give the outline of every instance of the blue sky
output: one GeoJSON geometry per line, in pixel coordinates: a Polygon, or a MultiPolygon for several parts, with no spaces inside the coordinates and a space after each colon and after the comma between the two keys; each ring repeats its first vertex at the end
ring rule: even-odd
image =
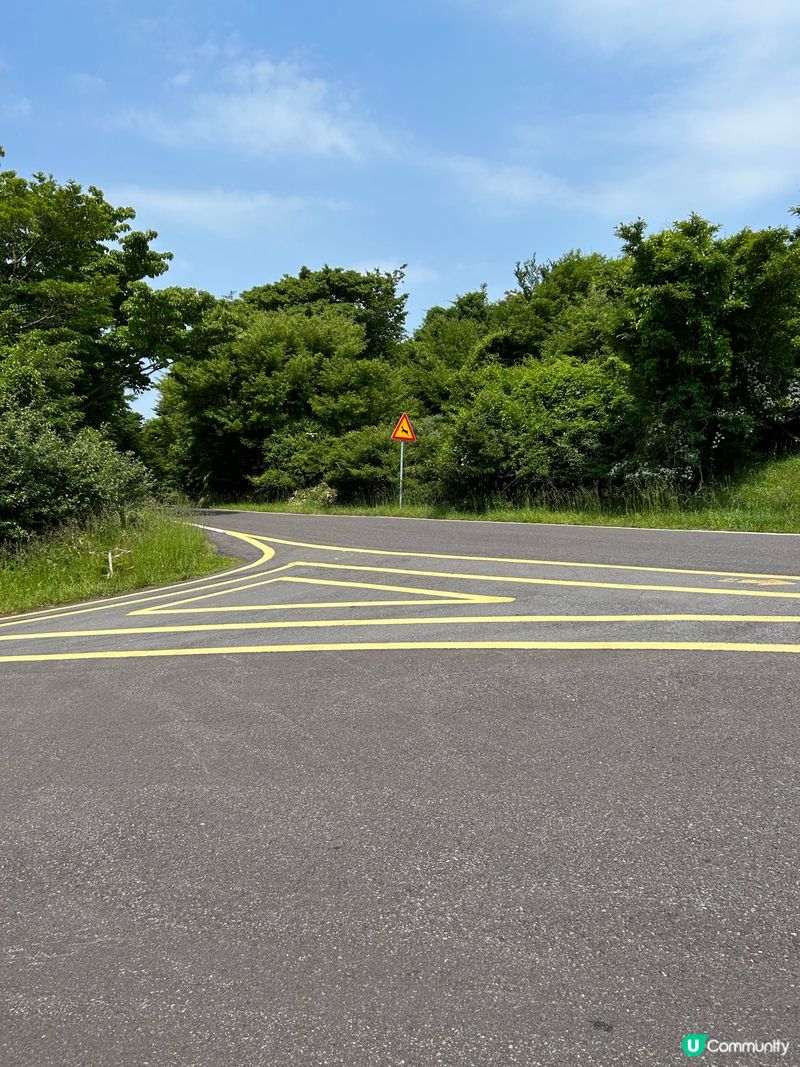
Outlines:
{"type": "Polygon", "coordinates": [[[616,223],[642,216],[656,229],[696,209],[729,229],[786,223],[788,206],[800,201],[800,5],[794,0],[443,0],[372,1],[144,0],[31,0],[6,12],[0,46],[0,141],[7,149],[5,165],[26,174],[41,170],[100,186],[112,202],[135,206],[139,225],[159,230],[158,245],[176,256],[165,282],[229,293],[322,263],[363,268],[408,264],[409,324],[414,326],[426,308],[486,282],[495,297],[512,285],[514,262],[535,253],[541,261],[574,247],[614,252],[616,223]]]}

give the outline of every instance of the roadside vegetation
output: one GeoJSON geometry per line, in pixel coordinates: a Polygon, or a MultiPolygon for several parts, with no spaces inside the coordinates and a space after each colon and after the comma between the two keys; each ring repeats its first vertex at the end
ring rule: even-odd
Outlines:
{"type": "Polygon", "coordinates": [[[406,448],[405,515],[798,532],[800,491],[800,226],[789,224],[729,234],[697,214],[652,234],[641,219],[618,226],[619,253],[609,256],[572,250],[553,261],[522,260],[509,272],[512,288],[493,301],[484,286],[430,310],[413,332],[407,332],[403,269],[359,272],[325,265],[220,298],[199,290],[152,284],[167,271],[172,254],[156,249],[157,232],[133,229],[134,210],[109,204],[98,188],[0,170],[0,613],[170,581],[225,565],[194,533],[153,507],[173,493],[195,504],[231,499],[267,509],[395,514],[398,454],[389,432],[402,411],[410,414],[419,440],[406,448]],[[129,403],[157,374],[160,399],[155,416],[145,423],[129,403]],[[106,576],[103,553],[121,552],[113,577],[106,576]]]}
{"type": "Polygon", "coordinates": [[[176,309],[204,299],[191,291],[153,290],[145,281],[164,273],[171,257],[150,247],[157,234],[132,230],[133,211],[108,205],[100,191],[39,174],[28,180],[6,169],[0,172],[0,613],[18,612],[73,600],[116,593],[214,571],[229,562],[216,555],[201,533],[156,507],[162,490],[141,457],[141,418],[132,411],[127,400],[148,385],[150,374],[175,359],[186,316],[176,309]]]}
{"type": "Polygon", "coordinates": [[[235,564],[237,560],[219,555],[201,530],[161,508],[147,507],[136,511],[123,523],[118,516],[98,516],[83,524],[58,528],[58,532],[32,539],[0,554],[0,603],[3,613],[14,614],[69,602],[99,598],[212,573],[235,564]]]}
{"type": "Polygon", "coordinates": [[[143,455],[160,479],[199,498],[369,506],[392,500],[399,458],[389,432],[402,410],[411,416],[419,440],[406,448],[406,501],[411,505],[478,513],[489,507],[556,507],[604,513],[695,511],[717,490],[760,463],[793,454],[800,439],[800,231],[787,226],[722,236],[714,224],[694,216],[651,236],[641,221],[618,227],[622,250],[616,258],[570,251],[554,263],[518,262],[515,288],[493,302],[484,288],[458,297],[448,307],[433,307],[410,337],[405,334],[401,272],[364,274],[327,267],[256,287],[203,313],[192,338],[203,350],[176,359],[162,382],[157,416],[143,430],[143,455]]]}
{"type": "Polygon", "coordinates": [[[502,497],[487,501],[484,508],[471,510],[444,505],[405,504],[400,510],[394,497],[369,505],[343,505],[327,502],[317,494],[304,494],[280,504],[248,500],[219,503],[219,507],[258,511],[289,512],[309,514],[341,514],[562,524],[577,524],[686,529],[800,533],[800,456],[766,463],[752,470],[739,481],[706,487],[693,494],[677,493],[669,487],[641,489],[613,497],[589,489],[571,493],[553,491],[511,507],[502,497]]]}

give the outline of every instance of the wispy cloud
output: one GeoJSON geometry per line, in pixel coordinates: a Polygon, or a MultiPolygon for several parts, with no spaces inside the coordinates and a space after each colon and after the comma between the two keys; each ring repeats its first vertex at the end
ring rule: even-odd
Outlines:
{"type": "Polygon", "coordinates": [[[83,94],[88,95],[97,95],[105,91],[106,87],[106,81],[101,77],[86,73],[79,72],[70,76],[69,81],[70,85],[83,94]]]}
{"type": "Polygon", "coordinates": [[[382,139],[369,122],[357,113],[354,105],[338,87],[306,72],[296,63],[284,60],[276,61],[265,56],[233,56],[208,48],[195,59],[203,66],[202,73],[187,65],[170,80],[168,96],[160,107],[127,112],[123,121],[147,136],[171,147],[214,145],[232,149],[250,157],[294,155],[359,159],[377,148],[382,139]]]}
{"type": "Polygon", "coordinates": [[[539,171],[535,167],[523,164],[497,162],[475,157],[441,157],[436,165],[443,174],[454,179],[469,196],[497,214],[506,214],[522,209],[540,205],[546,206],[569,200],[572,194],[567,183],[555,176],[539,171]]]}
{"type": "Polygon", "coordinates": [[[257,230],[274,230],[297,225],[298,221],[322,212],[346,210],[347,205],[331,200],[322,200],[299,196],[277,196],[265,191],[252,193],[218,188],[202,190],[132,186],[123,186],[106,190],[110,202],[132,206],[146,223],[151,219],[189,227],[224,237],[236,238],[257,230]]]}
{"type": "Polygon", "coordinates": [[[784,38],[787,31],[800,29],[800,9],[795,0],[714,0],[673,0],[669,3],[648,3],[641,0],[496,0],[489,6],[478,0],[454,0],[457,5],[479,11],[483,14],[529,25],[539,30],[548,27],[582,40],[593,50],[626,51],[633,45],[652,51],[666,52],[675,59],[674,48],[679,44],[691,46],[710,44],[715,47],[727,41],[780,36],[784,38]]]}
{"type": "Polygon", "coordinates": [[[570,173],[591,173],[592,180],[559,178],[548,165],[543,145],[550,141],[563,144],[564,119],[555,109],[544,121],[539,115],[525,151],[524,136],[508,146],[514,162],[470,161],[461,176],[472,195],[489,203],[496,192],[510,210],[544,202],[616,218],[640,214],[672,217],[694,209],[716,212],[729,206],[744,206],[768,196],[800,197],[800,5],[796,0],[674,0],[669,4],[649,4],[636,0],[497,0],[489,6],[468,0],[454,0],[459,6],[472,8],[483,17],[499,18],[562,37],[601,66],[608,61],[634,69],[646,61],[656,64],[643,83],[645,91],[632,96],[627,107],[566,119],[573,128],[570,173]]]}
{"type": "Polygon", "coordinates": [[[0,92],[0,117],[10,120],[15,120],[24,119],[32,113],[33,108],[30,100],[24,96],[0,92]]]}

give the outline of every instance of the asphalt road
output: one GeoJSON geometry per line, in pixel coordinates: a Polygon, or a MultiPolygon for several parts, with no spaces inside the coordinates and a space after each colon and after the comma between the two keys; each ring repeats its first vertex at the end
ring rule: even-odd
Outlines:
{"type": "Polygon", "coordinates": [[[798,714],[800,679],[800,537],[215,512],[198,516],[221,546],[244,560],[240,569],[180,586],[0,621],[0,1063],[20,1067],[340,1067],[679,1064],[684,1033],[709,1033],[721,1040],[789,1041],[786,1056],[706,1055],[724,1064],[800,1063],[798,1008],[800,933],[798,714]]]}

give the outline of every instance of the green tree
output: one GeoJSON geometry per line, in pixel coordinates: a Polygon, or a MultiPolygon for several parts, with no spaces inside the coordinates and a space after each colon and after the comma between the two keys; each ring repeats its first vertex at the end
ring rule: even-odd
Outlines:
{"type": "Polygon", "coordinates": [[[598,254],[587,254],[574,250],[554,261],[539,265],[534,258],[518,265],[515,272],[519,288],[509,292],[492,306],[482,341],[475,351],[473,361],[475,366],[493,363],[509,366],[550,355],[571,354],[583,359],[610,354],[614,327],[613,308],[620,294],[624,262],[610,259],[598,254]],[[554,340],[559,334],[565,339],[563,344],[554,340]]]}
{"type": "MultiPolygon", "coordinates": [[[[402,350],[401,367],[409,398],[404,401],[403,407],[414,407],[412,396],[424,411],[434,414],[442,412],[449,404],[461,372],[472,365],[473,356],[486,332],[489,307],[485,307],[486,315],[453,313],[453,309],[436,307],[428,311],[422,323],[402,350]]],[[[480,294],[485,298],[485,290],[480,294]]]]}
{"type": "Polygon", "coordinates": [[[81,421],[80,402],[75,392],[75,382],[80,372],[80,365],[74,357],[74,344],[70,342],[50,343],[47,334],[32,330],[13,345],[0,345],[0,411],[8,412],[28,408],[35,409],[56,431],[67,432],[76,428],[81,421]]]}
{"type": "Polygon", "coordinates": [[[53,177],[40,173],[27,180],[9,169],[0,172],[0,343],[6,353],[34,336],[38,346],[69,346],[73,392],[87,425],[108,425],[113,433],[117,419],[129,429],[125,394],[147,388],[151,371],[164,367],[172,357],[171,341],[177,332],[170,311],[179,302],[175,290],[155,294],[142,281],[165,272],[171,254],[151,249],[156,232],[131,230],[132,208],[111,206],[94,185],[84,190],[77,182],[58,183],[53,177]]]}
{"type": "Polygon", "coordinates": [[[269,311],[300,309],[311,315],[332,306],[363,328],[365,340],[363,358],[393,360],[405,335],[406,295],[396,292],[404,277],[404,268],[387,272],[377,269],[364,273],[326,265],[318,271],[303,267],[297,276],[286,275],[277,282],[253,288],[242,294],[242,300],[258,310],[269,311]]]}
{"type": "Polygon", "coordinates": [[[608,482],[613,466],[627,455],[632,445],[632,399],[628,386],[628,371],[625,364],[613,357],[605,360],[582,361],[572,358],[535,361],[511,368],[491,367],[484,372],[480,386],[468,405],[456,411],[446,431],[441,460],[442,489],[449,498],[460,502],[479,500],[496,493],[519,496],[550,488],[566,489],[608,482]]]}
{"type": "Polygon", "coordinates": [[[797,408],[792,396],[797,373],[798,308],[800,304],[800,251],[796,234],[785,228],[754,233],[747,230],[724,240],[718,236],[719,228],[696,214],[669,229],[647,237],[642,220],[617,228],[630,263],[625,322],[619,336],[621,350],[630,363],[632,387],[638,401],[642,430],[640,474],[692,481],[728,471],[758,453],[759,441],[797,408]]]}
{"type": "Polygon", "coordinates": [[[241,493],[252,483],[264,492],[278,494],[302,487],[316,467],[313,445],[300,447],[305,459],[298,463],[289,462],[287,450],[319,435],[322,440],[390,417],[397,406],[398,372],[385,361],[365,357],[365,329],[339,310],[327,306],[309,315],[303,310],[261,312],[249,311],[236,337],[215,346],[205,358],[177,360],[161,386],[158,427],[148,432],[150,440],[157,440],[170,457],[166,465],[173,477],[195,492],[241,493]]]}

